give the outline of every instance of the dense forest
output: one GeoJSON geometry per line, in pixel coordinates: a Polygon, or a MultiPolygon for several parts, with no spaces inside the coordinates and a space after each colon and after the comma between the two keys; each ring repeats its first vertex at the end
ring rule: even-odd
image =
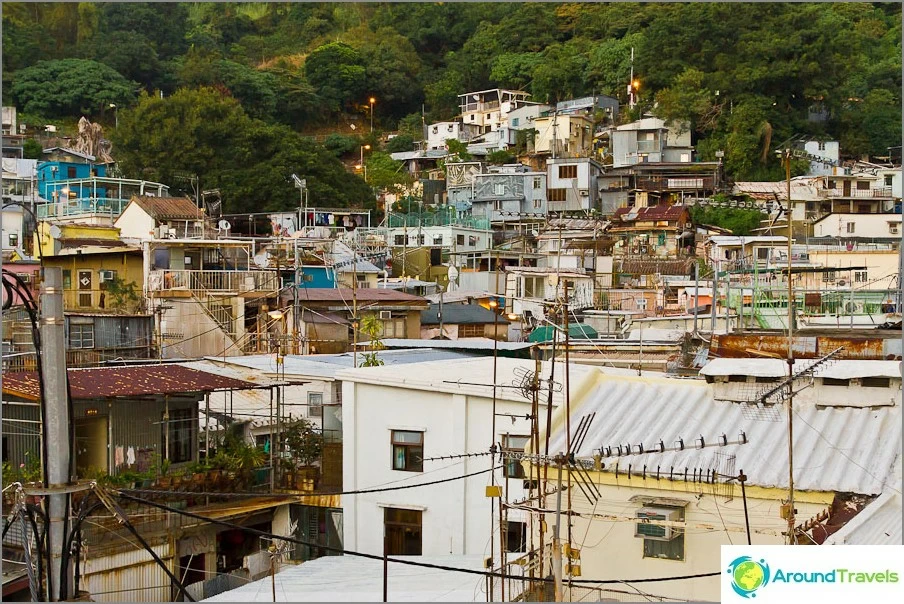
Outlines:
{"type": "Polygon", "coordinates": [[[769,147],[796,134],[840,139],[844,154],[884,156],[901,144],[901,3],[432,3],[3,3],[3,103],[17,105],[23,123],[72,125],[82,114],[103,122],[112,134],[115,156],[126,174],[167,181],[179,170],[200,174],[206,186],[219,186],[230,211],[291,207],[298,201],[288,176],[293,172],[308,176],[312,202],[323,205],[374,204],[369,187],[340,163],[369,143],[376,181],[393,171],[376,134],[393,129],[418,136],[422,120],[451,119],[457,112],[457,94],[497,87],[527,90],[535,101],[552,101],[600,92],[625,99],[634,48],[634,72],[640,86],[640,103],[625,119],[648,112],[689,123],[702,160],[723,149],[728,176],[740,180],[781,178],[781,171],[769,147]]]}

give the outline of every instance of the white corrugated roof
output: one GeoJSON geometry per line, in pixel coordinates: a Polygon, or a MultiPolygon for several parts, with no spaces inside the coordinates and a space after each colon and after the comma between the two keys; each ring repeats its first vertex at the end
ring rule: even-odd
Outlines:
{"type": "MultiPolygon", "coordinates": [[[[700,374],[707,376],[744,375],[762,377],[783,377],[788,375],[787,362],[782,359],[756,358],[718,358],[710,361],[701,369],[700,374]]],[[[901,361],[864,360],[841,360],[831,362],[813,372],[816,377],[825,377],[837,379],[848,379],[866,377],[901,377],[901,361]]],[[[794,367],[796,373],[816,361],[808,359],[796,360],[794,367]]]]}
{"type": "Polygon", "coordinates": [[[824,545],[900,545],[902,541],[902,503],[900,493],[888,491],[869,504],[844,526],[826,541],[824,545]]]}
{"type": "MultiPolygon", "coordinates": [[[[619,458],[621,471],[626,473],[629,463],[637,473],[646,465],[648,480],[653,480],[657,468],[667,476],[671,468],[683,476],[685,469],[713,470],[716,453],[736,454],[736,468],[745,470],[751,484],[765,487],[788,488],[787,417],[780,413],[778,422],[752,419],[741,404],[713,400],[713,386],[699,381],[662,378],[618,376],[589,372],[586,383],[572,383],[571,392],[587,392],[582,397],[572,400],[571,426],[577,426],[582,416],[597,412],[584,441],[576,455],[588,458],[602,447],[643,444],[648,452],[661,441],[671,448],[681,437],[687,448],[683,451],[641,454],[619,458]],[[724,433],[730,441],[736,441],[741,430],[747,435],[748,444],[696,450],[693,442],[702,435],[706,443],[714,443],[724,433]]],[[[818,409],[813,405],[795,407],[794,452],[795,488],[802,491],[843,491],[864,494],[881,493],[901,448],[901,407],[887,407],[879,409],[851,408],[818,409]]],[[[565,451],[564,409],[560,408],[557,413],[550,443],[550,452],[565,451]]],[[[616,458],[606,458],[606,469],[613,468],[616,458]]]]}
{"type": "MultiPolygon", "coordinates": [[[[326,556],[295,566],[288,566],[275,575],[276,602],[383,602],[383,561],[350,556],[326,556]]],[[[485,602],[486,579],[481,576],[394,563],[388,563],[388,599],[393,602],[412,601],[485,602]]],[[[215,596],[203,601],[258,602],[273,602],[271,580],[269,576],[215,596]]],[[[475,555],[459,556],[405,556],[406,559],[450,567],[483,570],[483,556],[475,555]]]]}

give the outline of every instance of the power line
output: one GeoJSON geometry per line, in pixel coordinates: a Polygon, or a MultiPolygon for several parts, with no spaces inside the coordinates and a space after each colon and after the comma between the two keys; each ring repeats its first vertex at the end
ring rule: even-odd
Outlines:
{"type": "MultiPolygon", "coordinates": [[[[284,536],[219,519],[211,518],[192,512],[175,508],[151,501],[132,496],[122,492],[115,492],[119,497],[205,522],[243,531],[263,537],[285,541],[299,545],[318,548],[327,551],[374,560],[378,560],[418,567],[490,577],[499,578],[507,576],[502,573],[469,569],[396,558],[384,558],[384,556],[371,554],[308,542],[288,536],[284,536]]],[[[722,572],[701,573],[690,575],[636,579],[629,580],[621,579],[598,580],[594,579],[573,579],[573,583],[603,584],[628,583],[641,583],[675,581],[709,577],[720,576],[722,572]]],[[[537,582],[551,583],[554,579],[546,578],[530,579],[537,582]]]]}

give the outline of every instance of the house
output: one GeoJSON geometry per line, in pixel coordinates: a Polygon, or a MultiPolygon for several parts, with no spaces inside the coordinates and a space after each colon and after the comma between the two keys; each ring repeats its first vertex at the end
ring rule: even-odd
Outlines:
{"type": "Polygon", "coordinates": [[[11,204],[22,204],[33,211],[38,199],[35,185],[36,171],[36,160],[4,158],[2,162],[2,238],[0,238],[0,246],[4,249],[22,249],[27,253],[31,253],[31,243],[30,239],[35,227],[33,217],[20,206],[11,204]]]}
{"type": "Polygon", "coordinates": [[[612,247],[615,241],[607,232],[610,223],[606,220],[595,218],[551,218],[544,229],[537,236],[537,252],[542,255],[539,264],[543,266],[572,269],[583,269],[596,274],[598,287],[609,287],[612,283],[612,247]]]}
{"type": "Polygon", "coordinates": [[[454,287],[450,286],[449,291],[458,292],[470,292],[477,291],[500,295],[505,294],[506,279],[504,271],[506,267],[523,266],[535,267],[545,256],[530,251],[487,249],[482,251],[472,252],[458,252],[450,254],[451,262],[457,272],[456,276],[450,280],[454,287]]]}
{"type": "MultiPolygon", "coordinates": [[[[382,325],[382,338],[409,337],[420,333],[420,311],[428,309],[428,303],[425,299],[402,292],[389,289],[345,288],[330,289],[306,289],[298,295],[297,306],[300,320],[299,331],[302,338],[311,338],[315,341],[326,339],[317,335],[324,327],[319,318],[307,324],[303,319],[307,317],[318,317],[334,325],[340,320],[348,324],[349,329],[332,328],[330,334],[334,337],[315,346],[318,353],[335,353],[347,351],[355,338],[353,322],[356,303],[358,321],[369,315],[375,316],[382,325]],[[326,319],[321,316],[326,315],[333,319],[326,319]]],[[[281,303],[290,317],[295,305],[291,294],[282,293],[281,303]]],[[[359,332],[356,337],[358,341],[370,340],[369,336],[359,332]]],[[[285,325],[293,325],[292,319],[287,319],[285,325]]]]}
{"type": "Polygon", "coordinates": [[[583,157],[558,158],[554,157],[546,159],[548,209],[550,213],[561,212],[580,212],[587,213],[599,211],[599,188],[598,179],[602,171],[602,166],[593,159],[583,157]]]}
{"type": "Polygon", "coordinates": [[[518,131],[523,130],[536,129],[533,124],[535,120],[545,113],[553,110],[553,106],[545,104],[530,102],[525,102],[516,108],[508,112],[508,127],[512,130],[518,131]]]}
{"type": "Polygon", "coordinates": [[[812,222],[813,238],[828,237],[849,239],[853,238],[873,240],[887,240],[891,242],[899,242],[901,238],[901,228],[902,216],[900,212],[885,212],[881,213],[860,214],[856,213],[835,213],[827,214],[812,222]]]}
{"type": "MultiPolygon", "coordinates": [[[[580,537],[568,545],[580,548],[580,575],[604,580],[631,577],[642,579],[710,573],[720,567],[720,545],[744,541],[748,533],[754,545],[783,544],[789,521],[779,513],[788,497],[788,425],[784,412],[766,422],[744,403],[716,401],[712,385],[698,381],[649,376],[611,375],[592,371],[573,383],[570,421],[572,428],[585,418],[587,435],[574,450],[575,459],[587,470],[585,482],[592,482],[598,492],[573,489],[571,506],[583,514],[574,518],[570,533],[580,537]],[[744,493],[728,476],[738,476],[742,469],[746,478],[744,493]],[[604,506],[605,513],[586,516],[583,512],[604,506]]],[[[901,451],[901,409],[886,402],[881,407],[841,407],[795,403],[793,460],[794,470],[795,539],[801,543],[814,543],[829,509],[850,507],[854,510],[885,490],[901,451]]],[[[705,601],[719,600],[720,578],[710,576],[678,581],[659,581],[645,588],[648,596],[705,601]]],[[[566,452],[566,414],[560,406],[553,419],[549,452],[566,452]]]]}
{"type": "Polygon", "coordinates": [[[426,126],[426,137],[425,144],[427,150],[447,150],[446,140],[452,139],[466,144],[481,133],[480,127],[475,124],[453,121],[451,122],[438,122],[426,126]]]}
{"type": "Polygon", "coordinates": [[[205,213],[191,200],[185,197],[133,196],[114,223],[115,227],[119,228],[123,238],[140,240],[159,239],[181,239],[202,238],[204,234],[205,213]]]}
{"type": "Polygon", "coordinates": [[[633,206],[670,204],[683,205],[695,199],[705,199],[719,191],[722,185],[722,164],[718,162],[707,162],[697,161],[689,163],[681,162],[640,163],[629,168],[634,176],[633,206]]]}
{"type": "Polygon", "coordinates": [[[807,175],[814,176],[821,176],[833,174],[837,171],[837,166],[840,165],[840,145],[838,141],[820,140],[813,140],[805,142],[804,146],[805,152],[812,157],[807,175]],[[814,158],[821,158],[826,161],[820,161],[814,158]]]}
{"type": "Polygon", "coordinates": [[[531,95],[527,92],[498,89],[458,94],[462,123],[466,125],[474,125],[480,128],[481,135],[508,126],[508,114],[524,104],[531,95]]]}
{"type": "Polygon", "coordinates": [[[592,117],[578,113],[559,114],[558,112],[548,112],[544,115],[540,115],[532,121],[532,128],[536,131],[533,140],[533,152],[537,154],[548,154],[555,158],[559,157],[570,158],[586,157],[590,152],[593,139],[593,129],[594,121],[592,117]]]}
{"type": "Polygon", "coordinates": [[[630,207],[617,209],[613,217],[609,232],[621,240],[614,245],[614,255],[619,256],[635,255],[645,257],[666,257],[675,258],[681,255],[692,255],[694,248],[694,235],[689,209],[680,205],[671,206],[661,205],[650,207],[630,207]]]}
{"type": "Polygon", "coordinates": [[[267,315],[276,307],[281,278],[276,271],[260,268],[253,261],[253,246],[251,242],[226,239],[215,240],[197,239],[154,239],[141,242],[144,264],[143,292],[148,299],[149,309],[158,315],[158,332],[162,337],[161,352],[163,358],[195,358],[203,356],[232,356],[247,351],[268,351],[276,326],[283,318],[267,315]]]}
{"type": "MultiPolygon", "coordinates": [[[[157,486],[168,504],[245,527],[251,526],[281,535],[289,534],[291,497],[269,498],[266,480],[261,483],[261,496],[235,498],[214,496],[173,498],[162,484],[161,477],[181,482],[177,489],[198,488],[193,482],[183,482],[182,473],[199,461],[198,414],[206,396],[221,391],[243,391],[261,387],[259,381],[249,382],[175,365],[149,365],[68,370],[72,399],[76,476],[97,479],[108,474],[124,481],[129,475],[158,473],[157,486]]],[[[257,537],[242,530],[204,523],[143,504],[131,504],[126,512],[148,545],[186,583],[198,583],[220,579],[219,575],[237,574],[247,580],[266,574],[270,556],[257,537]]],[[[105,509],[93,513],[81,528],[81,551],[91,551],[80,564],[80,588],[88,592],[95,601],[122,601],[122,592],[110,589],[110,584],[140,586],[143,601],[173,601],[176,595],[165,572],[129,538],[121,523],[105,509]]],[[[40,423],[40,391],[35,371],[3,374],[3,458],[17,465],[37,456],[41,449],[38,432],[14,427],[40,423]]],[[[21,551],[22,531],[11,525],[4,533],[4,558],[21,551]]],[[[247,489],[220,476],[218,490],[247,489]]]]}
{"type": "Polygon", "coordinates": [[[529,171],[527,167],[518,164],[493,168],[487,173],[474,175],[474,195],[471,201],[471,212],[474,217],[485,219],[492,223],[507,222],[519,222],[529,217],[542,218],[547,212],[546,184],[547,178],[545,173],[529,171]]]}
{"type": "MultiPolygon", "coordinates": [[[[493,499],[486,497],[486,485],[508,483],[510,500],[522,499],[529,490],[524,481],[531,478],[516,464],[499,464],[487,455],[450,460],[440,458],[454,454],[488,452],[491,445],[500,445],[506,451],[522,451],[530,431],[531,400],[512,388],[497,388],[494,397],[492,385],[520,371],[536,372],[536,362],[498,357],[496,367],[485,358],[416,363],[403,367],[372,367],[346,370],[336,376],[343,380],[343,487],[348,490],[364,490],[389,483],[403,484],[414,487],[361,494],[343,499],[345,547],[350,550],[379,555],[481,555],[498,559],[500,521],[492,512],[493,499]],[[415,485],[449,479],[422,489],[415,485]],[[495,532],[494,548],[490,550],[490,535],[495,532]],[[507,415],[493,422],[494,413],[507,415]],[[475,472],[475,476],[454,480],[475,472]]],[[[510,510],[503,548],[510,552],[526,552],[526,513],[510,510]]],[[[546,396],[539,402],[539,413],[545,417],[546,396]]],[[[555,393],[552,405],[561,405],[561,394],[555,393]]],[[[540,375],[549,376],[549,366],[542,366],[540,375]]]]}
{"type": "Polygon", "coordinates": [[[595,118],[598,113],[604,115],[602,122],[613,123],[617,121],[619,110],[619,102],[616,98],[606,95],[598,94],[596,95],[561,101],[556,104],[556,111],[563,113],[578,113],[590,116],[595,118]]]}
{"type": "Polygon", "coordinates": [[[613,169],[644,163],[690,163],[693,159],[690,130],[679,125],[667,124],[664,120],[653,117],[645,117],[643,119],[610,129],[610,145],[613,169]]]}
{"type": "Polygon", "coordinates": [[[509,319],[492,310],[475,303],[459,304],[447,303],[442,305],[438,304],[431,304],[429,308],[421,312],[421,328],[420,337],[425,340],[434,339],[492,338],[504,341],[508,340],[509,319]]]}
{"type": "Polygon", "coordinates": [[[565,270],[552,267],[537,267],[515,266],[505,268],[505,290],[506,312],[523,317],[532,317],[541,321],[546,317],[548,305],[564,292],[564,287],[568,286],[569,307],[574,310],[593,307],[596,293],[593,275],[578,271],[565,270]]]}

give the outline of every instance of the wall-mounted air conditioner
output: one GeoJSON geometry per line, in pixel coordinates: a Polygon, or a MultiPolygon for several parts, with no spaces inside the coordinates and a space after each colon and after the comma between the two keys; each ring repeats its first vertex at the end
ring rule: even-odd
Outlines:
{"type": "Polygon", "coordinates": [[[635,516],[640,522],[635,523],[635,537],[640,538],[661,541],[669,541],[681,535],[681,530],[673,527],[643,522],[652,520],[676,522],[681,522],[680,510],[668,508],[650,507],[644,507],[637,511],[635,516]]]}
{"type": "Polygon", "coordinates": [[[579,191],[579,195],[582,197],[588,197],[589,195],[589,190],[587,189],[580,189],[579,191]]]}
{"type": "Polygon", "coordinates": [[[380,310],[379,315],[380,320],[389,320],[393,317],[391,311],[381,311],[380,310]]]}

